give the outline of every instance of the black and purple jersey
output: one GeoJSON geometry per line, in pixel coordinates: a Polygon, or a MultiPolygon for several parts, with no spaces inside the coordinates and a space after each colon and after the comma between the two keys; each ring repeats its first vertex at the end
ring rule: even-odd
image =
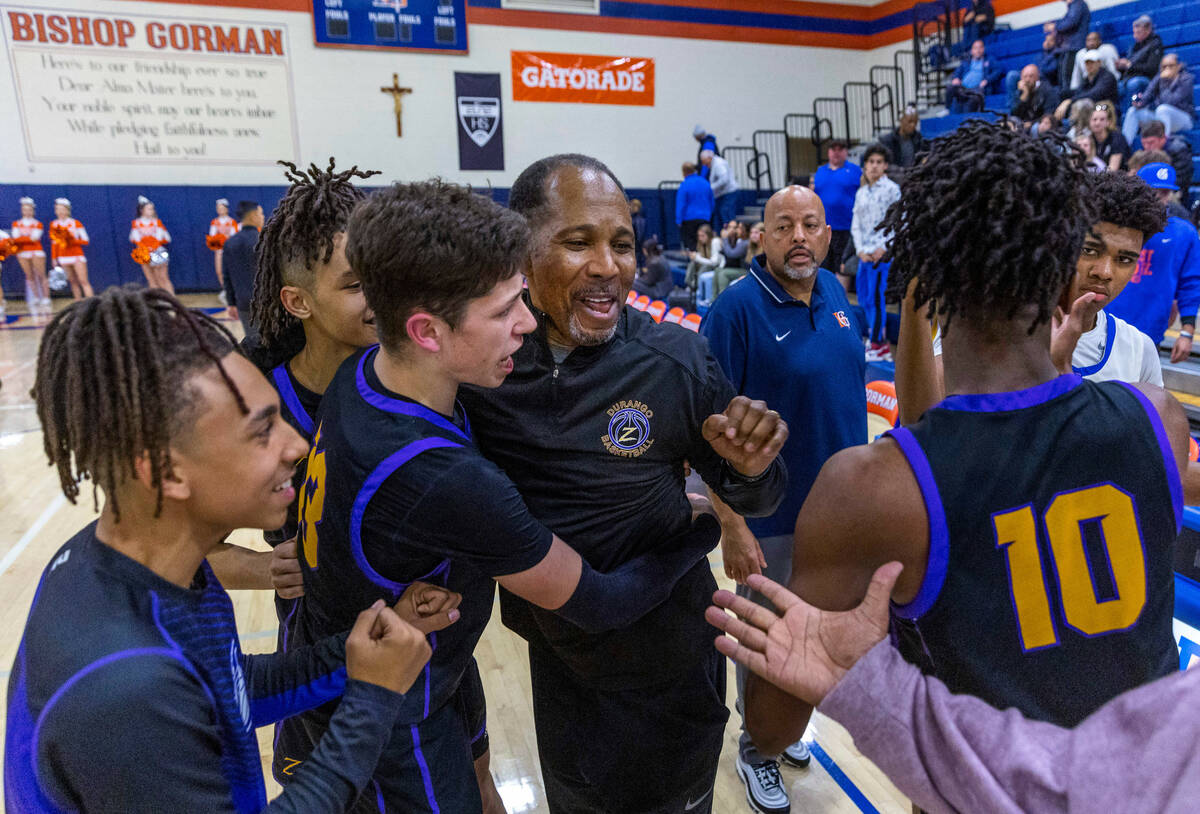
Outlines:
{"type": "Polygon", "coordinates": [[[332,637],[292,654],[244,655],[239,644],[231,601],[204,561],[189,589],[177,586],[99,540],[93,522],[60,548],[41,578],[9,681],[5,747],[5,804],[9,812],[102,811],[106,812],[193,811],[258,812],[268,808],[255,729],[342,695],[345,716],[283,797],[270,804],[277,811],[340,811],[354,799],[373,769],[402,697],[379,687],[346,680],[344,637],[332,637]]]}
{"type": "Polygon", "coordinates": [[[1028,717],[1071,727],[1116,695],[1177,670],[1179,661],[1172,633],[1174,586],[1172,554],[1182,517],[1182,491],[1178,467],[1158,413],[1143,393],[1123,382],[1094,383],[1070,373],[1024,391],[951,396],[926,412],[917,424],[889,432],[909,461],[922,493],[929,526],[928,566],[915,600],[893,608],[901,651],[908,659],[944,682],[953,692],[973,694],[1000,708],[1014,706],[1028,717]]]}

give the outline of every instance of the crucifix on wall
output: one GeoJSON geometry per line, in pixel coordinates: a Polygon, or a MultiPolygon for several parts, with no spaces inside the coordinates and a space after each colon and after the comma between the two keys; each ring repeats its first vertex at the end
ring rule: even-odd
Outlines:
{"type": "Polygon", "coordinates": [[[394,73],[392,86],[381,87],[381,92],[391,94],[393,98],[396,120],[397,136],[402,138],[402,101],[403,95],[412,93],[414,89],[399,86],[398,78],[398,74],[394,73]]]}

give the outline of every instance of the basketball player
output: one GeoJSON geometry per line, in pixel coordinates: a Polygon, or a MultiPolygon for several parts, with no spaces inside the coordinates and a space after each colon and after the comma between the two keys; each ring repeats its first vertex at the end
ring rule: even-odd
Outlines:
{"type": "MultiPolygon", "coordinates": [[[[1106,172],[1089,175],[1083,193],[1095,210],[1097,219],[1085,236],[1070,285],[1063,290],[1052,332],[1052,356],[1061,372],[1075,372],[1095,382],[1113,380],[1163,385],[1160,358],[1152,340],[1132,325],[1102,309],[1113,302],[1135,274],[1144,242],[1163,229],[1167,217],[1154,192],[1137,176],[1106,172]]],[[[932,342],[933,370],[928,367],[930,320],[913,308],[911,298],[906,298],[902,312],[903,343],[897,354],[896,379],[902,423],[914,423],[924,411],[944,398],[941,336],[938,332],[932,342]]]]}
{"type": "MultiPolygon", "coordinates": [[[[413,812],[479,812],[482,800],[471,769],[470,733],[462,727],[460,681],[472,664],[472,651],[490,615],[496,582],[569,620],[575,629],[610,629],[626,624],[665,600],[677,578],[702,559],[715,542],[716,521],[706,516],[668,548],[601,575],[530,515],[511,481],[473,447],[472,425],[454,399],[461,383],[497,387],[512,369],[512,357],[535,322],[523,303],[521,269],[528,251],[529,231],[522,217],[463,187],[435,181],[397,185],[377,193],[356,209],[349,223],[346,254],[375,316],[380,345],[353,356],[341,366],[323,396],[300,504],[299,541],[307,594],[298,614],[297,641],[310,641],[346,628],[353,620],[350,608],[363,597],[393,597],[416,578],[462,593],[461,622],[431,639],[435,657],[402,713],[361,808],[413,812]]],[[[325,731],[327,708],[302,716],[313,735],[325,731]]]]}
{"type": "MultiPolygon", "coordinates": [[[[773,514],[786,488],[786,466],[776,457],[787,436],[786,424],[762,402],[738,396],[700,336],[623,307],[635,273],[634,234],[623,187],[604,163],[583,155],[560,155],[534,162],[513,184],[509,205],[527,218],[534,235],[527,266],[528,296],[539,325],[513,358],[514,372],[499,389],[466,388],[462,394],[482,450],[511,477],[535,515],[578,548],[588,563],[601,571],[619,567],[686,528],[690,514],[681,475],[685,459],[731,509],[747,517],[773,514]]],[[[602,635],[592,635],[503,590],[503,622],[528,641],[539,757],[551,812],[708,812],[728,713],[724,703],[726,664],[711,648],[712,629],[701,613],[716,585],[707,561],[697,563],[673,588],[667,601],[643,618],[602,635]]]]}
{"type": "Polygon", "coordinates": [[[380,602],[358,616],[348,637],[333,637],[287,655],[242,655],[230,600],[203,559],[234,527],[278,528],[293,497],[290,475],[308,446],[279,416],[279,399],[255,367],[234,351],[234,339],[224,328],[161,291],[114,288],[69,306],[48,326],[41,345],[34,391],[48,456],[57,467],[64,494],[74,503],[84,477],[93,481],[94,497],[105,494],[102,514],[59,549],[42,575],[9,681],[5,763],[5,807],[12,812],[342,811],[366,782],[407,692],[431,655],[422,635],[380,602]],[[343,700],[328,736],[284,794],[268,807],[254,728],[340,694],[343,700]]]}
{"type": "MultiPolygon", "coordinates": [[[[1051,318],[1064,288],[1071,282],[1084,238],[1098,219],[1083,187],[1084,173],[1060,139],[1032,138],[1000,123],[970,122],[936,142],[927,160],[909,171],[900,203],[889,212],[897,295],[915,279],[915,307],[931,304],[945,330],[945,382],[949,396],[909,428],[895,429],[875,444],[842,451],[827,462],[797,520],[791,589],[807,601],[829,610],[851,609],[862,599],[875,568],[896,559],[905,566],[892,594],[903,654],[958,692],[971,693],[998,707],[1014,706],[1029,717],[1071,727],[1119,693],[1176,670],[1179,661],[1172,633],[1173,591],[1172,551],[1182,514],[1180,475],[1186,467],[1187,420],[1175,399],[1155,385],[1086,381],[1077,373],[1059,375],[1050,355],[1051,318]]],[[[759,679],[747,683],[747,725],[756,742],[784,748],[803,731],[811,709],[759,679]]]]}

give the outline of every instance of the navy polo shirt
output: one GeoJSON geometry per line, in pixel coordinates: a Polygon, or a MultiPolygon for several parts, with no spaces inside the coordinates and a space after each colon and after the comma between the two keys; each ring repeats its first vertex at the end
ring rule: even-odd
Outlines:
{"type": "Polygon", "coordinates": [[[746,518],[750,530],[760,538],[793,533],[798,513],[824,462],[840,449],[867,442],[864,350],[861,330],[847,300],[844,289],[833,273],[820,268],[809,305],[791,297],[763,266],[761,256],[753,261],[748,273],[719,296],[702,324],[701,332],[708,338],[712,353],[739,394],[764,401],[788,422],[790,434],[781,453],[789,473],[789,489],[777,511],[767,518],[746,518]]]}

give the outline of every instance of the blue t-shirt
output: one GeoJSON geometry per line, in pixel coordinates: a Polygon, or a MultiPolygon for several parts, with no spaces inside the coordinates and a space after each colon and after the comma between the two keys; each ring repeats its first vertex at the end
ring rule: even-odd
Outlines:
{"type": "Polygon", "coordinates": [[[962,79],[962,86],[969,88],[978,88],[985,77],[985,63],[983,59],[977,60],[972,59],[962,79]]]}
{"type": "Polygon", "coordinates": [[[1200,240],[1194,227],[1182,218],[1170,217],[1164,230],[1151,238],[1145,243],[1135,272],[1129,283],[1105,310],[1121,318],[1149,336],[1157,344],[1162,340],[1169,323],[1172,301],[1178,301],[1179,314],[1184,317],[1194,317],[1200,305],[1200,240]]]}
{"type": "Polygon", "coordinates": [[[799,511],[824,462],[839,450],[867,442],[865,363],[860,328],[847,301],[843,287],[831,272],[819,270],[809,306],[791,297],[756,258],[747,274],[718,297],[702,324],[701,331],[709,340],[711,351],[739,394],[764,401],[788,422],[790,434],[780,454],[789,472],[789,489],[777,511],[769,517],[747,519],[748,528],[758,537],[792,534],[799,511]]]}
{"type": "Polygon", "coordinates": [[[814,181],[814,187],[824,206],[828,225],[835,230],[849,230],[851,226],[854,200],[861,181],[862,172],[859,166],[851,162],[846,162],[843,166],[835,170],[827,164],[822,166],[817,170],[814,181]]]}

